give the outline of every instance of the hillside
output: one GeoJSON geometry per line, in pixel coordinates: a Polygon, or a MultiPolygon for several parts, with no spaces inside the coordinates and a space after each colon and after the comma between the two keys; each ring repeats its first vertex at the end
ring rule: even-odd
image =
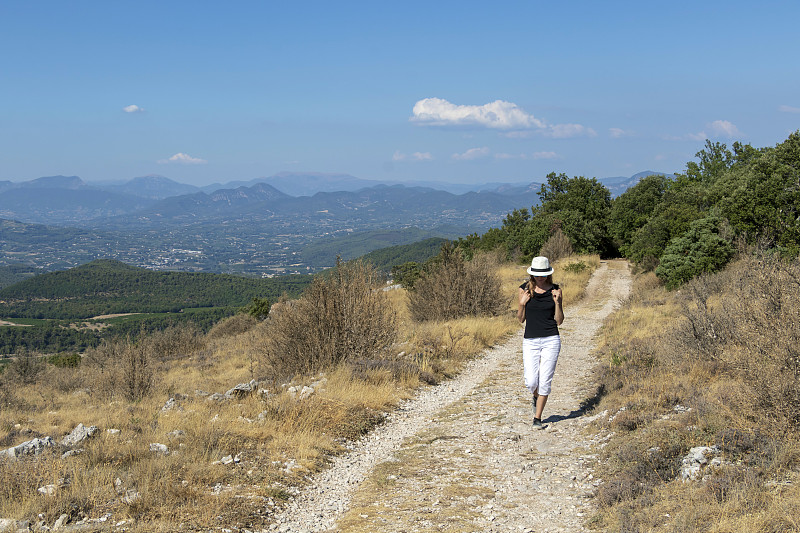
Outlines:
{"type": "Polygon", "coordinates": [[[167,272],[157,272],[131,266],[112,260],[96,260],[81,266],[67,270],[38,275],[0,290],[4,317],[63,319],[84,319],[99,315],[122,313],[152,313],[175,312],[187,308],[244,306],[255,297],[275,300],[282,294],[297,295],[310,281],[310,277],[301,275],[264,279],[254,279],[222,274],[167,272]]]}
{"type": "Polygon", "coordinates": [[[410,261],[424,260],[438,253],[440,244],[447,239],[455,240],[467,233],[462,228],[444,227],[425,230],[413,227],[399,230],[380,230],[357,233],[341,237],[322,239],[311,243],[301,251],[301,258],[308,263],[319,264],[328,261],[333,265],[337,256],[344,260],[363,256],[381,270],[388,271],[392,266],[410,261]],[[432,255],[430,242],[438,242],[432,255]]]}

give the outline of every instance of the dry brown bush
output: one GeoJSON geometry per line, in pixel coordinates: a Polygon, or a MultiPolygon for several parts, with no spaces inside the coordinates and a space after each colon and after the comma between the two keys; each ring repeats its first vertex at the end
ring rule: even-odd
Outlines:
{"type": "Polygon", "coordinates": [[[375,358],[391,345],[396,335],[396,324],[394,308],[388,304],[386,293],[381,290],[382,282],[381,276],[371,265],[359,260],[348,262],[337,261],[337,267],[326,277],[318,277],[298,300],[273,309],[265,324],[265,336],[262,357],[266,372],[275,380],[300,374],[309,374],[335,366],[343,361],[375,358]]]}
{"type": "Polygon", "coordinates": [[[156,381],[155,361],[153,345],[144,340],[137,343],[128,338],[122,339],[104,340],[98,347],[88,350],[84,356],[81,368],[86,385],[96,394],[109,399],[119,395],[130,401],[139,401],[150,393],[156,381]]]}
{"type": "Polygon", "coordinates": [[[45,370],[45,362],[42,354],[27,350],[22,350],[6,368],[3,377],[11,383],[15,384],[28,385],[36,383],[45,370]]]}
{"type": "Polygon", "coordinates": [[[237,313],[237,314],[221,321],[213,326],[207,336],[212,339],[236,335],[247,332],[260,322],[259,320],[247,313],[237,313]]]}
{"type": "Polygon", "coordinates": [[[674,337],[678,349],[689,350],[703,358],[720,362],[728,373],[740,377],[752,387],[756,396],[753,400],[765,414],[783,427],[800,427],[800,304],[800,265],[798,261],[786,262],[774,256],[760,254],[746,256],[721,273],[696,279],[687,286],[683,303],[685,320],[674,337]]]}
{"type": "Polygon", "coordinates": [[[174,358],[184,357],[203,348],[204,344],[204,335],[196,325],[192,324],[181,324],[183,325],[170,326],[162,330],[158,330],[145,337],[140,341],[150,353],[155,360],[163,361],[174,358]]]}
{"type": "Polygon", "coordinates": [[[572,245],[568,237],[563,232],[559,226],[553,232],[549,239],[545,242],[538,255],[547,257],[553,263],[561,259],[571,256],[574,252],[572,245]]]}
{"type": "Polygon", "coordinates": [[[596,529],[640,531],[709,530],[715,523],[718,531],[787,531],[786,510],[800,508],[800,491],[773,489],[795,478],[800,458],[800,371],[798,364],[800,336],[800,265],[797,260],[788,262],[771,255],[749,251],[722,272],[697,279],[671,294],[654,283],[651,274],[642,275],[634,286],[637,293],[605,324],[601,346],[608,363],[599,372],[605,396],[599,405],[616,413],[607,428],[617,434],[602,453],[599,475],[606,481],[597,493],[602,511],[592,520],[596,529]],[[703,482],[683,483],[674,469],[691,446],[718,445],[724,466],[708,472],[703,482]],[[672,435],[668,444],[662,438],[672,435]]]}
{"type": "Polygon", "coordinates": [[[428,271],[424,272],[409,295],[409,308],[412,316],[416,321],[433,320],[448,320],[467,316],[498,315],[505,309],[507,302],[501,291],[501,282],[496,273],[498,264],[495,256],[486,254],[476,254],[472,261],[466,261],[459,248],[444,244],[439,259],[428,271]]]}

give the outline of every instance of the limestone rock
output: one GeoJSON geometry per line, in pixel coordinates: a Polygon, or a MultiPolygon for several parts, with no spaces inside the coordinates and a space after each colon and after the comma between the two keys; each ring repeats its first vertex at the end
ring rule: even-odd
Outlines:
{"type": "Polygon", "coordinates": [[[95,434],[98,430],[97,426],[86,427],[80,422],[72,431],[61,440],[61,445],[68,447],[72,447],[89,438],[95,434]]]}
{"type": "Polygon", "coordinates": [[[36,438],[5,450],[0,451],[0,456],[5,456],[12,459],[19,457],[31,455],[40,455],[45,449],[55,447],[56,443],[51,436],[40,438],[36,438]]]}

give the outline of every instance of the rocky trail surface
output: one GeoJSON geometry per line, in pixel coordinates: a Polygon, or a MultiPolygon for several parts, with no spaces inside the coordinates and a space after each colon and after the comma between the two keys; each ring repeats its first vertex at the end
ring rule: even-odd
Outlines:
{"type": "Polygon", "coordinates": [[[544,414],[545,430],[532,429],[531,397],[522,384],[521,332],[503,345],[491,349],[470,364],[458,378],[424,390],[389,416],[385,424],[357,443],[352,451],[336,459],[330,468],[316,475],[311,485],[287,507],[268,531],[293,532],[420,532],[431,531],[474,532],[584,532],[584,522],[593,508],[590,496],[599,482],[592,474],[596,446],[608,437],[590,433],[586,427],[595,418],[585,414],[581,405],[596,392],[590,373],[596,362],[591,355],[594,336],[603,321],[629,293],[631,282],[627,262],[603,262],[592,278],[583,301],[565,310],[566,319],[561,328],[562,346],[552,392],[544,414]]]}

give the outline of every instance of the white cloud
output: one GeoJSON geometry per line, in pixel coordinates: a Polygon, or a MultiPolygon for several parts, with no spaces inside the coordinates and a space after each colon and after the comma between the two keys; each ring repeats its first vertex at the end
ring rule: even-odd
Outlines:
{"type": "Polygon", "coordinates": [[[422,161],[433,160],[433,155],[429,152],[415,152],[411,154],[407,154],[397,151],[393,154],[392,161],[403,161],[407,160],[416,161],[422,161]]]}
{"type": "Polygon", "coordinates": [[[702,132],[686,134],[686,136],[689,140],[698,141],[704,141],[709,138],[708,137],[704,131],[700,131],[702,132]]]}
{"type": "Polygon", "coordinates": [[[777,109],[781,112],[790,113],[800,113],[800,108],[786,105],[782,105],[777,109]]]}
{"type": "Polygon", "coordinates": [[[513,103],[499,100],[483,105],[457,105],[441,98],[426,98],[417,102],[414,106],[411,121],[434,126],[460,126],[471,125],[504,130],[517,129],[544,128],[546,124],[523,110],[513,103]]]}
{"type": "Polygon", "coordinates": [[[203,159],[193,157],[185,153],[177,153],[165,160],[159,160],[158,163],[163,164],[174,162],[185,164],[205,164],[208,162],[203,159]]]}
{"type": "Polygon", "coordinates": [[[134,104],[123,107],[123,111],[127,113],[134,113],[145,112],[143,111],[145,110],[137,105],[132,105],[134,104]]]}
{"type": "Polygon", "coordinates": [[[742,135],[736,126],[730,122],[725,120],[716,120],[709,125],[709,127],[716,136],[721,136],[730,138],[742,135]]]}
{"type": "Polygon", "coordinates": [[[557,153],[556,152],[548,151],[541,151],[539,152],[535,152],[533,155],[533,159],[555,159],[559,157],[557,153]]]}
{"type": "Polygon", "coordinates": [[[556,124],[548,127],[544,134],[549,137],[556,138],[570,138],[584,136],[594,137],[598,134],[592,129],[579,124],[556,124]]]}
{"type": "Polygon", "coordinates": [[[609,133],[612,138],[619,138],[630,135],[631,133],[622,129],[618,128],[609,128],[609,133]]]}
{"type": "Polygon", "coordinates": [[[550,124],[524,111],[514,103],[501,100],[482,105],[458,105],[440,98],[428,98],[417,101],[413,108],[413,115],[409,120],[423,125],[436,126],[475,126],[504,131],[501,135],[511,138],[526,138],[535,133],[554,138],[594,137],[598,134],[591,128],[578,124],[550,124]]]}
{"type": "Polygon", "coordinates": [[[490,151],[488,147],[482,147],[480,148],[472,148],[461,154],[453,154],[452,158],[456,160],[473,160],[485,157],[489,155],[490,151]]]}
{"type": "Polygon", "coordinates": [[[662,154],[658,154],[653,158],[657,161],[661,161],[666,160],[666,156],[662,154]]]}

